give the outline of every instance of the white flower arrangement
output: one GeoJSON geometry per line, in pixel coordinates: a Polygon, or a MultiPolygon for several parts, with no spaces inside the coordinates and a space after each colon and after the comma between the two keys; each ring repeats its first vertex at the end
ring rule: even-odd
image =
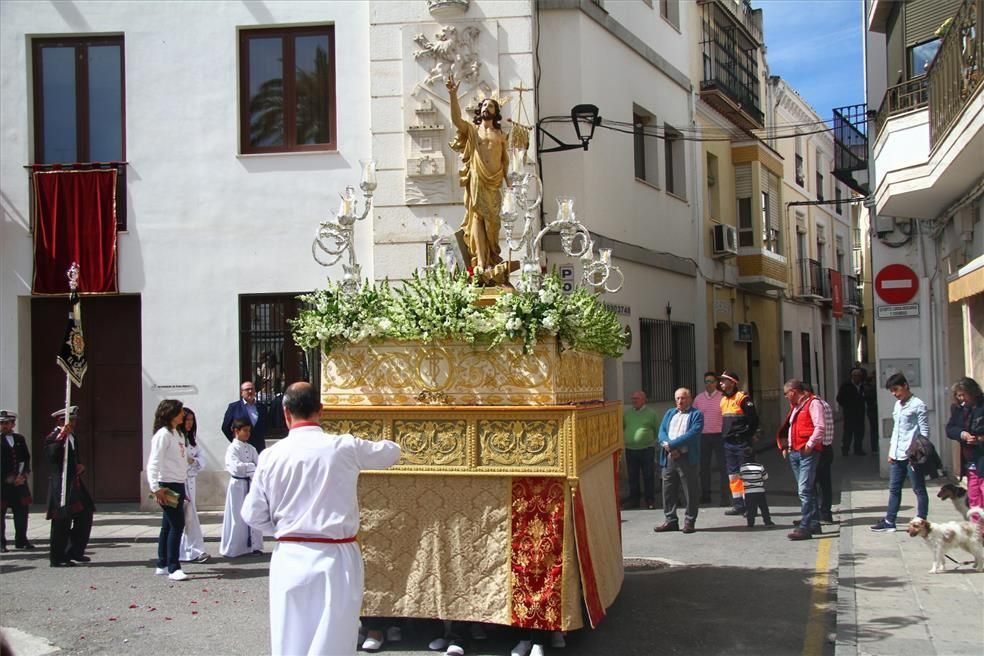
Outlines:
{"type": "Polygon", "coordinates": [[[482,291],[467,274],[450,272],[439,266],[423,273],[416,272],[399,287],[391,287],[387,281],[375,285],[365,282],[356,294],[344,294],[339,283],[331,283],[329,287],[299,297],[307,306],[291,324],[296,343],[304,349],[321,348],[326,354],[339,345],[373,340],[424,341],[450,339],[471,343],[487,341],[492,349],[505,340],[523,341],[525,353],[531,353],[542,336],[559,337],[561,347],[619,357],[625,350],[625,335],[616,315],[605,308],[596,295],[577,287],[570,295],[563,292],[559,278],[552,274],[545,277],[541,289],[536,292],[514,291],[500,295],[494,305],[478,308],[475,303],[482,291]]]}

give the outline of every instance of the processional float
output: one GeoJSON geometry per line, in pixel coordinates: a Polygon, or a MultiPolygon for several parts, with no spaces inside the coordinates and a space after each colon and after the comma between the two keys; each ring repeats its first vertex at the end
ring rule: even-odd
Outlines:
{"type": "MultiPolygon", "coordinates": [[[[499,188],[477,190],[498,198],[497,214],[510,252],[521,253],[519,261],[485,271],[468,252],[460,252],[457,267],[452,252],[467,239],[451,240],[438,223],[429,246],[430,263],[401,285],[364,283],[354,250],[354,225],[370,215],[377,182],[374,162],[363,162],[361,212],[352,186],[342,193],[336,222],[322,222],[312,247],[315,260],[328,267],[345,257],[343,280],[304,297],[308,307],[294,324],[297,343],[322,349],[321,391],[324,429],[368,439],[390,439],[402,445],[402,460],[390,470],[367,473],[360,478],[361,545],[367,568],[363,615],[477,621],[548,630],[566,630],[597,625],[619,592],[623,579],[617,466],[622,443],[621,402],[603,400],[603,357],[620,355],[626,345],[619,321],[598,299],[595,290],[618,291],[624,278],[605,249],[596,254],[589,231],[576,218],[573,198],[559,198],[556,218],[540,227],[541,183],[523,144],[503,142],[499,188]],[[559,232],[562,252],[581,263],[580,286],[565,294],[557,277],[543,274],[542,239],[550,232],[559,232]]],[[[465,153],[462,186],[478,164],[474,150],[465,153]]],[[[455,97],[457,85],[449,77],[448,89],[455,97]]]]}

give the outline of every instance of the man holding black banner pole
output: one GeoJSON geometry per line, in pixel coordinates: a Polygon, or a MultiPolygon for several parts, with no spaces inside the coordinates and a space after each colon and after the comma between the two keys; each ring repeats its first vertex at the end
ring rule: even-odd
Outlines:
{"type": "Polygon", "coordinates": [[[70,404],[72,383],[80,388],[87,369],[84,340],[81,328],[80,300],[77,292],[79,267],[74,262],[68,272],[71,308],[62,346],[56,362],[66,372],[65,407],[52,413],[58,421],[58,427],[51,431],[45,441],[46,452],[52,469],[49,479],[48,518],[51,522],[50,545],[50,563],[52,567],[74,566],[74,562],[89,562],[90,558],[84,554],[89,538],[95,506],[81,479],[85,469],[79,458],[79,447],[75,431],[78,408],[70,404]]]}

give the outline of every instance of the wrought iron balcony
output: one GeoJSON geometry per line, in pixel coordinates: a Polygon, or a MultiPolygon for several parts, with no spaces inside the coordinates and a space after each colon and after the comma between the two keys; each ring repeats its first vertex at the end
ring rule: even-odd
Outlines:
{"type": "Polygon", "coordinates": [[[748,130],[761,129],[763,125],[764,115],[761,109],[761,88],[758,65],[758,53],[761,46],[761,29],[755,34],[741,19],[744,11],[757,15],[760,23],[761,10],[751,10],[745,2],[738,3],[734,0],[708,0],[702,3],[702,15],[701,50],[703,70],[700,91],[702,99],[741,128],[748,130]]]}
{"type": "Polygon", "coordinates": [[[884,126],[887,120],[893,116],[923,108],[928,107],[928,84],[925,74],[911,79],[887,89],[881,105],[876,116],[876,136],[884,126]]]}
{"type": "Polygon", "coordinates": [[[933,148],[946,137],[970,101],[980,89],[984,70],[984,0],[964,0],[945,32],[938,51],[927,73],[930,123],[930,147],[933,148]]]}
{"type": "Polygon", "coordinates": [[[861,104],[833,109],[835,152],[833,175],[839,180],[862,195],[867,195],[869,191],[868,178],[868,144],[867,127],[868,117],[866,104],[861,104]]]}
{"type": "Polygon", "coordinates": [[[798,260],[799,283],[799,287],[797,291],[797,296],[811,298],[819,300],[829,298],[829,294],[827,291],[827,278],[824,269],[818,261],[806,258],[798,260]]]}
{"type": "Polygon", "coordinates": [[[863,309],[863,296],[859,278],[853,275],[842,275],[841,279],[843,287],[843,303],[845,307],[851,307],[859,309],[863,309]]]}
{"type": "Polygon", "coordinates": [[[764,43],[762,27],[762,13],[761,9],[753,9],[749,0],[698,0],[698,4],[709,4],[713,3],[723,7],[741,24],[758,45],[764,43]]]}

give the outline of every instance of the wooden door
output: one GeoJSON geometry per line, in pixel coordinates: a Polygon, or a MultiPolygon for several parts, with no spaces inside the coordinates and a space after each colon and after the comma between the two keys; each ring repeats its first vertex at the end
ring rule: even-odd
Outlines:
{"type": "MultiPolygon", "coordinates": [[[[72,403],[79,406],[80,412],[77,428],[81,444],[80,455],[87,468],[83,481],[97,502],[139,502],[142,462],[142,434],[141,411],[142,398],[140,296],[86,296],[81,300],[83,333],[86,341],[88,368],[81,388],[72,387],[72,403]]],[[[32,300],[32,417],[36,432],[31,441],[35,476],[34,498],[46,502],[49,467],[44,452],[44,437],[56,425],[49,413],[64,406],[65,375],[55,362],[63,338],[69,306],[67,298],[36,298],[32,300]]]]}

